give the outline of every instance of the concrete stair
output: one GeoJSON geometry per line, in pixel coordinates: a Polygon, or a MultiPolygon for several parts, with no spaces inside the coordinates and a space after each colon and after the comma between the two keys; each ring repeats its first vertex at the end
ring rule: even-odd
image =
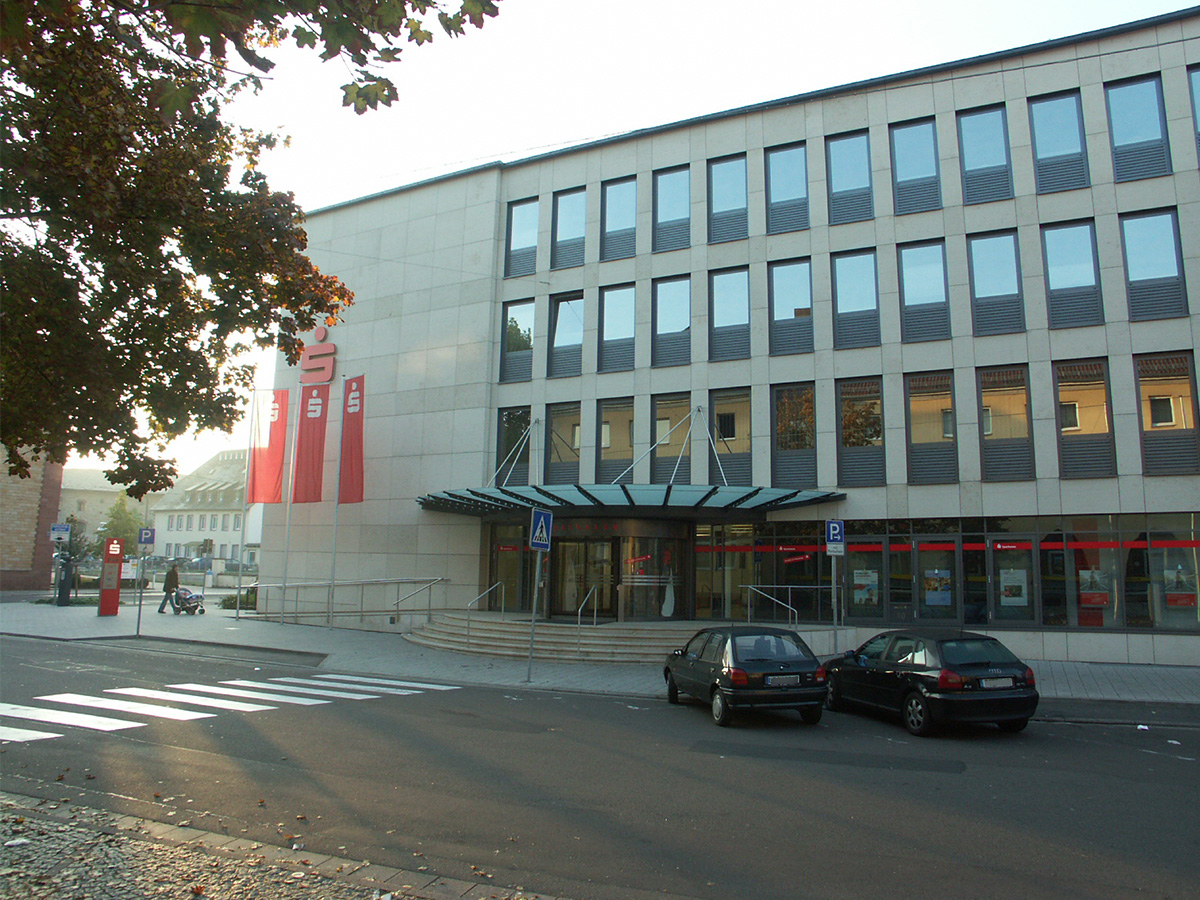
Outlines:
{"type": "MultiPolygon", "coordinates": [[[[539,620],[534,630],[534,658],[543,660],[661,664],[672,651],[682,647],[705,623],[686,621],[620,623],[612,622],[592,625],[589,619],[580,626],[573,622],[539,620]]],[[[435,649],[528,659],[530,650],[530,621],[528,614],[479,612],[445,611],[435,614],[432,622],[418,623],[406,637],[414,643],[435,649]]]]}

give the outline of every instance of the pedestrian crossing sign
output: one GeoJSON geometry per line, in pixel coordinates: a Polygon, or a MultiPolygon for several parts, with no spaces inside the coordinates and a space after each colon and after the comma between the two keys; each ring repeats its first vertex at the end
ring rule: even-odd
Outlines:
{"type": "Polygon", "coordinates": [[[535,508],[532,511],[529,545],[530,549],[541,551],[549,551],[551,543],[552,521],[552,513],[547,510],[535,508]]]}

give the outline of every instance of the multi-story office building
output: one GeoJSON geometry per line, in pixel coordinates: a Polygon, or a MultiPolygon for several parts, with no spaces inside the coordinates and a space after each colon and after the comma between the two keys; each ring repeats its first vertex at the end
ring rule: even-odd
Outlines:
{"type": "MultiPolygon", "coordinates": [[[[746,618],[831,622],[831,560],[824,550],[824,520],[843,519],[848,537],[836,580],[846,624],[872,628],[908,621],[999,630],[1027,656],[1194,662],[1200,645],[1196,579],[1200,537],[1200,467],[1196,389],[1200,270],[1200,15],[1195,11],[692,119],[509,163],[487,165],[318,211],[308,220],[313,258],[352,287],[357,301],[331,335],[339,374],[366,374],[366,502],[339,509],[337,579],[440,578],[437,605],[462,608],[499,583],[507,609],[530,608],[534,566],[527,544],[531,506],[555,514],[546,579],[547,614],[629,620],[746,618]]],[[[327,501],[266,511],[264,581],[282,573],[286,541],[291,582],[328,580],[335,505],[327,501]]]]}

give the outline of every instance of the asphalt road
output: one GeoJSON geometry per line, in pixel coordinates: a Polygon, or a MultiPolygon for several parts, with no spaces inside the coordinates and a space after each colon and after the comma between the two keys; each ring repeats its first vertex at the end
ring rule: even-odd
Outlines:
{"type": "Polygon", "coordinates": [[[181,683],[217,688],[234,679],[273,683],[295,698],[300,684],[270,680],[328,675],[304,657],[236,651],[237,658],[201,657],[98,643],[5,639],[0,657],[0,703],[88,712],[145,724],[105,733],[0,716],[2,724],[58,733],[61,737],[1,745],[0,785],[11,792],[55,798],[277,844],[303,843],[308,850],[493,883],[586,900],[678,897],[729,900],[842,896],[1182,898],[1198,896],[1200,828],[1200,729],[1034,723],[1019,736],[977,727],[919,740],[885,717],[828,713],[817,727],[803,726],[793,714],[746,715],[730,729],[717,729],[704,706],[591,695],[467,688],[349,699],[344,692],[370,692],[362,682],[314,706],[256,701],[267,710],[205,709],[212,717],[180,721],[81,707],[78,700],[37,699],[61,693],[131,700],[201,711],[199,706],[110,692],[115,689],[160,690],[181,683]]]}

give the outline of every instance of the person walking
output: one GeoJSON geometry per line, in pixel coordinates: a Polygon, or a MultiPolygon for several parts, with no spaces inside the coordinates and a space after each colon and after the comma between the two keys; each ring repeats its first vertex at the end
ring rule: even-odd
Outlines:
{"type": "Polygon", "coordinates": [[[165,607],[169,602],[174,608],[175,604],[174,595],[179,586],[179,575],[177,565],[173,565],[165,576],[163,586],[164,596],[157,613],[165,613],[165,607]]]}

